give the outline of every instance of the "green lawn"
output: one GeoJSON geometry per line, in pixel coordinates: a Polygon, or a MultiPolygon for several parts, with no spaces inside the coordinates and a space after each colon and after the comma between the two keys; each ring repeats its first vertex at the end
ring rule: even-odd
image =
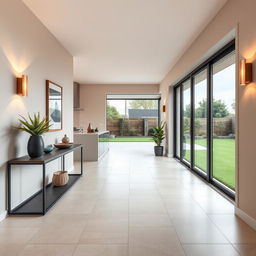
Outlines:
{"type": "Polygon", "coordinates": [[[117,137],[115,138],[111,138],[110,137],[109,142],[153,142],[152,138],[150,137],[117,137]]]}
{"type": "MultiPolygon", "coordinates": [[[[236,188],[235,187],[235,139],[214,139],[213,142],[213,177],[220,181],[232,189],[236,188]]],[[[199,150],[195,149],[195,165],[204,171],[206,170],[206,150],[199,150]]],[[[206,142],[205,138],[200,140],[195,140],[195,144],[206,147],[206,142]]],[[[184,158],[189,160],[190,152],[191,151],[187,150],[184,158]]]]}

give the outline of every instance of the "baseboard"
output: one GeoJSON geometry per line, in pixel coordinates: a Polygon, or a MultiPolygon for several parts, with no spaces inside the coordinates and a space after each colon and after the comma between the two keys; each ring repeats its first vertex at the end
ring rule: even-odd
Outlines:
{"type": "Polygon", "coordinates": [[[0,222],[4,220],[7,216],[7,211],[4,211],[4,212],[0,214],[0,222]]]}
{"type": "Polygon", "coordinates": [[[167,154],[168,159],[169,158],[173,158],[173,154],[167,154]]]}
{"type": "Polygon", "coordinates": [[[251,227],[256,230],[256,220],[254,219],[250,216],[240,209],[239,208],[235,208],[235,214],[239,217],[251,227]]]}

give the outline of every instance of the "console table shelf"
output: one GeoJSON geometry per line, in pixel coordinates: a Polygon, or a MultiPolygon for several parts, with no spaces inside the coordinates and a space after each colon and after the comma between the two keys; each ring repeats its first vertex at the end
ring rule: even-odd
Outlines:
{"type": "Polygon", "coordinates": [[[83,173],[83,146],[80,144],[76,144],[71,147],[67,149],[54,149],[50,154],[45,154],[41,157],[37,158],[31,158],[28,156],[26,156],[11,160],[8,163],[8,215],[44,215],[71,186],[80,178],[83,173]],[[42,165],[42,171],[43,187],[38,192],[34,194],[29,198],[14,208],[11,208],[11,169],[12,165],[42,165]],[[58,187],[53,186],[51,183],[47,185],[45,183],[46,169],[46,164],[61,157],[62,161],[62,169],[65,170],[65,155],[72,152],[77,149],[81,149],[81,169],[79,174],[69,174],[69,179],[68,183],[64,186],[58,187]]]}

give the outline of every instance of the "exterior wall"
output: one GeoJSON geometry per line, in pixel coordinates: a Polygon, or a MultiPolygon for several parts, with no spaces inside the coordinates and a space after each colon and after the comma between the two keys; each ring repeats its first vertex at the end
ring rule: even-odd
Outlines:
{"type": "MultiPolygon", "coordinates": [[[[169,154],[172,155],[172,94],[173,90],[171,86],[186,73],[189,71],[210,52],[215,49],[219,42],[222,42],[224,37],[230,33],[230,31],[235,30],[236,38],[236,43],[237,65],[240,58],[246,58],[255,63],[256,41],[256,32],[255,28],[256,24],[255,16],[256,0],[229,0],[227,3],[210,23],[179,60],[160,84],[160,90],[163,100],[168,106],[167,111],[162,117],[167,121],[169,129],[169,154]]],[[[247,86],[243,87],[239,86],[238,81],[238,72],[237,75],[237,165],[237,182],[236,187],[237,197],[236,202],[239,212],[243,212],[248,216],[256,219],[256,206],[254,202],[256,195],[256,189],[255,182],[256,178],[255,165],[255,150],[256,138],[255,134],[256,126],[256,120],[255,116],[256,110],[256,91],[255,89],[256,83],[254,82],[247,86]]]]}
{"type": "MultiPolygon", "coordinates": [[[[51,144],[60,139],[66,134],[73,139],[73,58],[59,43],[20,0],[13,0],[11,1],[1,1],[0,6],[0,75],[1,79],[0,86],[1,90],[0,97],[0,142],[1,146],[0,163],[0,218],[5,215],[6,207],[6,162],[10,159],[27,154],[26,146],[29,136],[24,133],[17,133],[11,129],[12,125],[18,125],[18,119],[19,115],[27,115],[27,113],[40,112],[42,116],[45,115],[46,102],[45,87],[45,81],[48,79],[63,86],[63,131],[47,133],[44,137],[45,144],[51,144]],[[28,97],[21,97],[16,94],[16,77],[23,74],[28,74],[28,97]]],[[[14,168],[12,173],[15,184],[12,204],[17,205],[20,201],[25,199],[40,188],[41,184],[41,168],[36,168],[31,166],[27,168],[14,168]]],[[[49,173],[59,168],[59,164],[57,160],[46,167],[49,173]]]]}
{"type": "Polygon", "coordinates": [[[149,84],[151,85],[144,84],[134,85],[136,84],[128,85],[120,85],[116,84],[112,85],[107,84],[103,84],[97,85],[94,84],[90,85],[81,85],[80,90],[80,106],[84,111],[75,111],[75,124],[80,124],[77,126],[82,128],[87,129],[90,122],[93,128],[98,127],[98,129],[102,131],[106,130],[106,94],[150,94],[159,93],[159,85],[155,84],[149,84]]]}

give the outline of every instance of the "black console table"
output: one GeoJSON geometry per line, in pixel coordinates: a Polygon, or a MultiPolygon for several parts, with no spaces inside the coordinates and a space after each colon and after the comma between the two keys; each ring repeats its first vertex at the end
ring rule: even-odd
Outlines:
{"type": "Polygon", "coordinates": [[[50,154],[45,154],[41,157],[37,158],[31,158],[28,156],[18,158],[8,161],[8,215],[44,215],[56,202],[82,175],[83,173],[83,146],[80,144],[76,144],[67,149],[54,149],[50,154]],[[12,209],[11,204],[11,173],[12,165],[42,165],[42,189],[41,189],[19,205],[12,209]],[[81,169],[79,174],[69,174],[69,179],[68,183],[64,186],[58,187],[53,186],[52,183],[46,185],[46,164],[61,157],[62,161],[62,170],[65,170],[65,155],[72,152],[77,149],[81,150],[81,156],[80,160],[81,165],[81,169]]]}

